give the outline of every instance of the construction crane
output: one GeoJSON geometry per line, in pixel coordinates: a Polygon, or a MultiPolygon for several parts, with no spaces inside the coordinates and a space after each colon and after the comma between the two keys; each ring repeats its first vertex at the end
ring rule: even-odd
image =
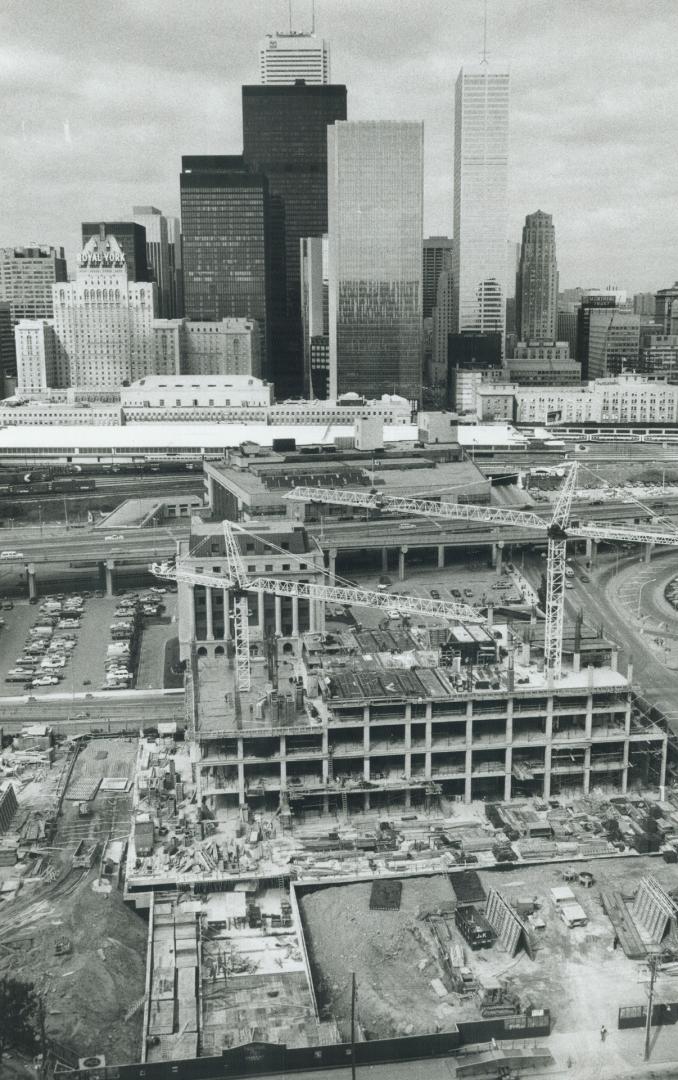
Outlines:
{"type": "Polygon", "coordinates": [[[577,479],[577,461],[569,466],[556,500],[550,520],[533,512],[514,509],[442,503],[429,499],[414,499],[383,494],[373,488],[365,491],[299,486],[286,493],[285,499],[327,504],[346,505],[397,513],[403,513],[445,520],[462,520],[534,529],[547,533],[547,558],[544,660],[546,673],[555,679],[561,678],[565,588],[566,548],[568,539],[582,539],[600,541],[625,541],[678,546],[678,531],[662,531],[640,527],[614,526],[599,524],[570,525],[570,515],[577,479]]]}
{"type": "Polygon", "coordinates": [[[406,596],[385,594],[374,590],[285,579],[248,576],[234,534],[235,530],[255,536],[247,530],[225,520],[222,524],[225,543],[226,574],[200,572],[185,565],[185,560],[151,564],[151,572],[158,578],[213,588],[228,589],[234,591],[233,626],[238,690],[247,692],[251,687],[248,593],[253,592],[381,609],[391,614],[415,614],[466,623],[483,624],[487,619],[479,612],[467,604],[406,596]]]}

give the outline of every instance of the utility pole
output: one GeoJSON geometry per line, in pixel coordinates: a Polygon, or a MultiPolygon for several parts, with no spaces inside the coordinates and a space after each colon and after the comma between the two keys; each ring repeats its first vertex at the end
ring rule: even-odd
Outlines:
{"type": "Polygon", "coordinates": [[[648,1002],[645,1035],[644,1060],[648,1061],[650,1057],[650,1047],[653,1005],[654,989],[657,971],[660,961],[660,955],[652,955],[649,961],[650,978],[648,996],[648,1002]]]}
{"type": "Polygon", "coordinates": [[[356,979],[355,972],[352,972],[351,1005],[351,1076],[352,1080],[356,1080],[355,1044],[355,1014],[356,992],[356,979]]]}

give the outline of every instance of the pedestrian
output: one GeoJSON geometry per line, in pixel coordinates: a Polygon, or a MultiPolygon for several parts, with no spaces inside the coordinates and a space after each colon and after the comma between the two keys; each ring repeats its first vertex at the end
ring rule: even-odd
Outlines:
{"type": "Polygon", "coordinates": [[[604,1044],[607,1034],[607,1030],[605,1026],[606,1025],[602,1025],[600,1031],[601,1040],[604,1044]]]}

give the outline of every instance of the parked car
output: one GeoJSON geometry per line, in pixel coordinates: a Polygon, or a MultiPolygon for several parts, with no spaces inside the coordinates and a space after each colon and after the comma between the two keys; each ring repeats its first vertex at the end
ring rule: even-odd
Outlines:
{"type": "Polygon", "coordinates": [[[12,549],[0,551],[0,559],[17,559],[25,557],[23,553],[12,549]]]}
{"type": "Polygon", "coordinates": [[[32,680],[31,685],[32,687],[57,685],[60,680],[57,676],[51,675],[44,675],[32,680]]]}
{"type": "Polygon", "coordinates": [[[440,600],[441,598],[439,591],[436,589],[431,589],[430,592],[431,597],[435,600],[440,600]]]}
{"type": "Polygon", "coordinates": [[[112,534],[105,536],[105,542],[112,542],[123,541],[126,537],[122,534],[112,534]]]}

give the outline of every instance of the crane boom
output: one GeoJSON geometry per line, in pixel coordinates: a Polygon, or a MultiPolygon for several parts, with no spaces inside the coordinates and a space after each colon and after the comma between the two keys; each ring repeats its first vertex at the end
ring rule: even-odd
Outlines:
{"type": "Polygon", "coordinates": [[[610,540],[653,543],[659,545],[678,546],[678,532],[660,532],[639,526],[632,529],[624,526],[606,526],[602,529],[596,525],[580,525],[566,528],[568,538],[583,538],[603,541],[610,540]]]}
{"type": "Polygon", "coordinates": [[[330,488],[298,486],[282,496],[288,500],[346,505],[442,519],[474,521],[520,527],[532,527],[547,532],[549,521],[530,511],[511,510],[507,508],[489,507],[455,503],[442,503],[434,500],[418,499],[386,495],[377,492],[348,490],[335,490],[330,488]]]}

